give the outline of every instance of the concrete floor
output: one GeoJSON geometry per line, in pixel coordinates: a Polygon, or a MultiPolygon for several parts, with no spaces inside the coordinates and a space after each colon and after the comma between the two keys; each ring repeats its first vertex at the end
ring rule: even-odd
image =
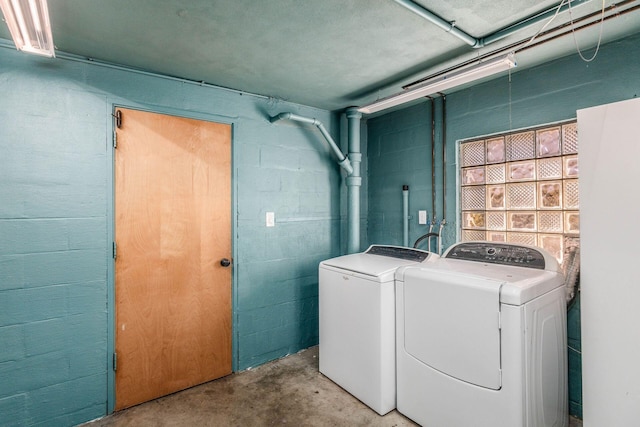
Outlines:
{"type": "MultiPolygon", "coordinates": [[[[382,426],[397,427],[418,425],[395,411],[382,417],[319,373],[318,368],[318,347],[316,346],[285,358],[168,396],[127,409],[83,425],[84,427],[207,426],[270,426],[275,425],[306,426],[382,426]]],[[[570,427],[582,427],[582,421],[571,418],[570,427]]]]}

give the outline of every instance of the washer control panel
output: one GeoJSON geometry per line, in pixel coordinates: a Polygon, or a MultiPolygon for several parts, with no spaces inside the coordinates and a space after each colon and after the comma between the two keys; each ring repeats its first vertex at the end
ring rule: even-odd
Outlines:
{"type": "Polygon", "coordinates": [[[464,242],[456,245],[449,249],[445,255],[445,258],[457,259],[505,265],[518,266],[539,269],[545,269],[545,256],[539,251],[530,247],[503,243],[489,242],[464,242]]]}
{"type": "Polygon", "coordinates": [[[426,251],[403,247],[393,246],[371,245],[365,253],[373,255],[377,255],[402,259],[412,261],[422,262],[428,258],[431,253],[426,251]]]}

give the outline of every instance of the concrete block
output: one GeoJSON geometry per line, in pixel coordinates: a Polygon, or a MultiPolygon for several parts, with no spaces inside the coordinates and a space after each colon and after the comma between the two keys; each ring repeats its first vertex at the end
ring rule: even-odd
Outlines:
{"type": "Polygon", "coordinates": [[[102,250],[97,249],[79,250],[59,252],[37,253],[25,255],[24,259],[25,271],[24,275],[25,287],[35,287],[56,284],[85,283],[106,280],[107,256],[106,248],[102,250]]]}
{"type": "Polygon", "coordinates": [[[67,229],[67,222],[63,220],[51,220],[0,220],[0,233],[3,237],[0,241],[0,255],[17,254],[22,254],[34,252],[43,252],[64,251],[69,249],[69,239],[67,229]]]}
{"type": "MultiPolygon", "coordinates": [[[[107,292],[106,278],[102,280],[82,282],[68,285],[66,297],[68,315],[87,314],[90,319],[96,319],[100,321],[104,321],[107,310],[107,302],[106,298],[107,292]]],[[[89,319],[85,319],[88,325],[89,319]]]]}
{"type": "Polygon", "coordinates": [[[102,402],[77,411],[56,417],[49,418],[45,421],[40,422],[33,424],[33,427],[64,427],[80,425],[80,424],[97,419],[106,415],[106,402],[102,402]]]}
{"type": "Polygon", "coordinates": [[[6,290],[23,288],[24,284],[24,256],[20,255],[7,255],[3,256],[0,256],[0,292],[6,290]]]}
{"type": "Polygon", "coordinates": [[[28,323],[23,326],[26,357],[30,357],[36,355],[62,351],[68,347],[69,337],[66,327],[66,323],[64,318],[57,318],[41,321],[28,323]]]}
{"type": "Polygon", "coordinates": [[[243,166],[240,170],[238,177],[238,187],[245,189],[250,189],[250,191],[259,192],[265,191],[268,192],[277,192],[282,190],[281,185],[281,170],[279,169],[260,167],[262,168],[249,167],[243,166]]]}
{"type": "MultiPolygon", "coordinates": [[[[13,113],[9,114],[0,112],[0,120],[7,118],[3,122],[8,124],[3,130],[14,142],[21,141],[18,145],[12,144],[12,150],[28,152],[40,151],[54,153],[67,153],[73,156],[84,154],[105,154],[108,147],[108,138],[100,138],[95,135],[104,135],[107,130],[107,122],[103,119],[99,122],[76,119],[76,114],[65,119],[66,126],[60,126],[59,118],[40,117],[35,121],[33,117],[25,116],[17,116],[13,113]],[[46,136],[46,145],[42,144],[43,131],[46,136]]],[[[5,148],[9,146],[9,140],[0,141],[0,148],[5,148]]],[[[104,109],[106,113],[106,103],[104,109]]]]}
{"type": "Polygon", "coordinates": [[[63,317],[66,313],[67,306],[66,301],[66,293],[67,291],[65,286],[48,286],[43,288],[9,290],[0,292],[0,326],[5,326],[38,321],[63,317]]]}
{"type": "Polygon", "coordinates": [[[299,166],[301,170],[312,172],[326,172],[338,174],[339,166],[333,157],[333,153],[329,151],[328,144],[326,149],[320,149],[300,150],[299,157],[299,166]]]}
{"type": "MultiPolygon", "coordinates": [[[[96,185],[89,185],[79,182],[75,182],[60,186],[49,187],[42,185],[34,185],[26,186],[28,197],[24,196],[25,215],[30,218],[39,217],[101,217],[105,215],[106,198],[107,198],[106,184],[96,185]]],[[[21,196],[19,200],[24,199],[21,196]]]]}
{"type": "Polygon", "coordinates": [[[76,349],[72,358],[70,358],[69,374],[69,378],[73,380],[95,375],[101,374],[106,377],[107,373],[107,367],[106,358],[107,348],[106,341],[103,343],[90,344],[86,343],[84,347],[76,349]]]}
{"type": "Polygon", "coordinates": [[[4,427],[22,427],[26,424],[24,422],[27,418],[27,399],[26,394],[22,393],[0,399],[0,425],[4,427]]]}
{"type": "Polygon", "coordinates": [[[71,315],[65,318],[65,327],[68,332],[68,346],[75,349],[92,348],[106,348],[107,336],[107,313],[105,309],[101,311],[91,312],[84,314],[71,315]]]}
{"type": "Polygon", "coordinates": [[[45,387],[34,390],[28,394],[28,405],[30,417],[34,423],[45,422],[52,418],[77,412],[78,411],[105,402],[106,379],[106,375],[100,374],[63,382],[47,387],[45,387]]]}
{"type": "Polygon", "coordinates": [[[70,219],[66,220],[69,240],[69,249],[73,250],[86,249],[103,249],[110,246],[106,240],[107,234],[107,222],[105,218],[100,217],[98,218],[84,218],[70,219]]]}
{"type": "Polygon", "coordinates": [[[300,170],[299,161],[299,151],[294,147],[271,146],[267,147],[263,146],[260,150],[260,167],[270,169],[300,170]]]}
{"type": "Polygon", "coordinates": [[[25,344],[24,325],[15,325],[13,326],[6,326],[0,327],[0,343],[3,343],[0,347],[0,363],[11,361],[17,361],[23,359],[25,356],[25,344]]]}
{"type": "Polygon", "coordinates": [[[234,146],[234,153],[235,161],[239,167],[244,168],[258,168],[260,165],[260,145],[256,144],[251,144],[247,143],[245,144],[239,144],[236,146],[234,146]]]}
{"type": "Polygon", "coordinates": [[[65,382],[69,377],[69,360],[70,354],[66,350],[28,357],[23,360],[14,362],[7,362],[0,364],[0,377],[4,379],[0,385],[0,398],[31,391],[65,382]]]}

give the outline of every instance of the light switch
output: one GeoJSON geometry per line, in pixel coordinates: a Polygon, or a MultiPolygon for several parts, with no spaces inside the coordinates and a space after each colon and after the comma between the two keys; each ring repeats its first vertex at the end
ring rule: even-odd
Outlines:
{"type": "Polygon", "coordinates": [[[427,211],[425,210],[419,210],[419,224],[422,225],[426,225],[427,223],[427,211]]]}
{"type": "Polygon", "coordinates": [[[273,212],[266,212],[266,226],[269,227],[274,227],[275,225],[275,213],[273,212]]]}

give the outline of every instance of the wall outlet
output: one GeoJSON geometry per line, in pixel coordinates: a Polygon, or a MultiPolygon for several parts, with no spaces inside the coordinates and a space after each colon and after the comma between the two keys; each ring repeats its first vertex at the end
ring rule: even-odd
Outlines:
{"type": "Polygon", "coordinates": [[[269,227],[274,227],[275,225],[275,213],[273,212],[266,212],[266,226],[269,227]]]}
{"type": "Polygon", "coordinates": [[[426,225],[427,223],[427,211],[425,210],[419,210],[419,224],[422,225],[426,225]]]}

